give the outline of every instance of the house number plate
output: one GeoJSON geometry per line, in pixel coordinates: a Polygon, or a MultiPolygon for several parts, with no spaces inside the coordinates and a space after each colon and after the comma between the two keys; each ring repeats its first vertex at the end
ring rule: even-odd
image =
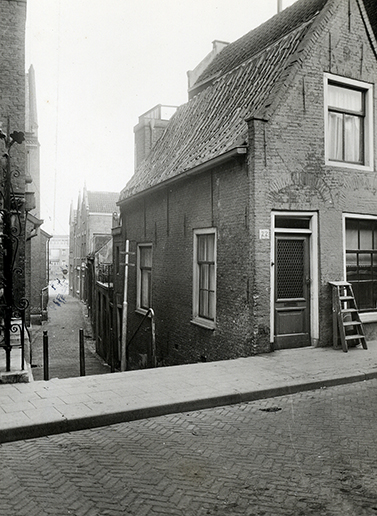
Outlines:
{"type": "Polygon", "coordinates": [[[270,233],[269,229],[260,229],[259,232],[259,238],[262,239],[269,239],[270,237],[270,233]]]}

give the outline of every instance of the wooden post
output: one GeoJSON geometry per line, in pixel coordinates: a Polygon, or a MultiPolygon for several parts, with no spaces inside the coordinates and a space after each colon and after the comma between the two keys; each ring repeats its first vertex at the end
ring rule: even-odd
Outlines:
{"type": "Polygon", "coordinates": [[[49,365],[48,344],[48,335],[47,331],[43,331],[43,355],[44,375],[44,380],[47,381],[49,380],[49,365]]]}
{"type": "Polygon", "coordinates": [[[85,376],[86,372],[85,371],[85,356],[84,337],[84,333],[83,329],[80,328],[79,333],[79,344],[80,364],[80,376],[85,376]]]}
{"type": "Polygon", "coordinates": [[[127,300],[128,294],[128,279],[129,257],[129,240],[126,240],[125,245],[125,258],[124,281],[124,293],[123,300],[122,323],[122,329],[121,352],[121,371],[126,371],[127,367],[126,351],[127,333],[127,324],[128,304],[127,300]]]}

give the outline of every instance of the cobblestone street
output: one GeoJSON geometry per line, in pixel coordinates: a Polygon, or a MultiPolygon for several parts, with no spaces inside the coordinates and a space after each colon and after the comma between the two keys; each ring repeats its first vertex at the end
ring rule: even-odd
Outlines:
{"type": "Polygon", "coordinates": [[[197,516],[207,515],[290,516],[368,516],[377,514],[377,379],[362,382],[226,407],[154,418],[85,431],[5,444],[0,447],[1,470],[0,475],[0,513],[9,516],[45,516],[53,514],[78,516],[163,515],[167,514],[197,516]]]}
{"type": "Polygon", "coordinates": [[[89,321],[86,315],[86,306],[77,299],[72,297],[68,293],[68,283],[55,281],[49,289],[48,321],[39,326],[32,326],[32,373],[35,380],[43,380],[43,330],[48,331],[49,347],[49,364],[50,378],[64,378],[80,376],[79,349],[79,330],[83,327],[85,338],[85,361],[86,375],[104,374],[110,372],[110,367],[102,361],[95,351],[95,344],[91,337],[91,330],[89,321]]]}

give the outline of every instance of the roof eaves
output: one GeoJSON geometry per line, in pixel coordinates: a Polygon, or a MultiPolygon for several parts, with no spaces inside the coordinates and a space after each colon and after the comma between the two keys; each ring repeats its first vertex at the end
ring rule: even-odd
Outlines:
{"type": "Polygon", "coordinates": [[[140,197],[145,194],[153,192],[186,178],[206,171],[209,169],[224,163],[232,159],[239,157],[245,157],[247,154],[247,145],[242,145],[236,147],[217,157],[207,161],[171,177],[164,181],[151,186],[148,188],[143,188],[139,189],[136,187],[132,188],[127,191],[127,189],[122,190],[117,205],[119,206],[132,199],[133,200],[140,197]],[[131,190],[136,190],[133,194],[131,190]]]}

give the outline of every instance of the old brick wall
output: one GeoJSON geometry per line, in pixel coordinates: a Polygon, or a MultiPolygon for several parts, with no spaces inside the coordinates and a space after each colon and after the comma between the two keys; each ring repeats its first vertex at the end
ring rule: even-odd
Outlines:
{"type": "MultiPolygon", "coordinates": [[[[130,239],[131,251],[135,252],[138,243],[148,242],[153,244],[152,287],[152,306],[156,314],[158,362],[166,365],[204,360],[216,360],[248,355],[253,352],[251,340],[249,281],[250,259],[248,246],[247,193],[248,176],[245,162],[234,162],[182,181],[141,199],[129,202],[122,210],[124,237],[130,239]],[[193,229],[214,227],[218,230],[217,256],[218,260],[216,330],[211,330],[192,324],[193,258],[193,229]]],[[[129,338],[143,316],[136,312],[136,268],[130,268],[128,296],[129,310],[129,338]]],[[[132,347],[131,355],[134,365],[138,364],[140,354],[146,354],[149,335],[149,325],[144,329],[132,347]]]]}
{"type": "MultiPolygon", "coordinates": [[[[344,279],[344,263],[342,214],[346,212],[377,215],[377,182],[375,172],[339,167],[325,166],[324,116],[324,86],[323,77],[326,72],[375,84],[377,76],[376,57],[368,40],[356,1],[351,0],[349,14],[347,2],[334,2],[322,25],[314,34],[315,43],[300,55],[301,65],[296,76],[282,97],[274,113],[267,121],[254,120],[249,124],[253,145],[250,153],[255,159],[251,164],[253,183],[250,195],[251,205],[254,209],[255,229],[254,233],[256,270],[254,295],[257,299],[255,310],[257,331],[262,330],[263,335],[258,335],[257,342],[265,342],[265,331],[269,332],[270,304],[270,241],[258,239],[258,229],[270,227],[271,210],[304,211],[317,211],[319,220],[319,345],[330,345],[332,336],[330,287],[327,282],[344,279]]],[[[376,88],[374,88],[374,120],[376,120],[376,88]]],[[[376,140],[376,126],[373,134],[376,140]]]]}
{"type": "MultiPolygon", "coordinates": [[[[10,121],[10,132],[17,131],[25,132],[25,37],[26,1],[20,0],[0,0],[0,63],[1,67],[0,80],[0,122],[2,130],[6,133],[8,116],[10,121]]],[[[12,173],[19,172],[11,177],[14,193],[22,198],[25,191],[25,144],[14,144],[10,153],[12,157],[11,164],[12,173]]],[[[22,232],[19,238],[19,246],[15,265],[22,269],[22,273],[16,275],[14,287],[14,300],[20,300],[25,294],[25,254],[24,231],[24,210],[21,208],[21,224],[22,232]]]]}

